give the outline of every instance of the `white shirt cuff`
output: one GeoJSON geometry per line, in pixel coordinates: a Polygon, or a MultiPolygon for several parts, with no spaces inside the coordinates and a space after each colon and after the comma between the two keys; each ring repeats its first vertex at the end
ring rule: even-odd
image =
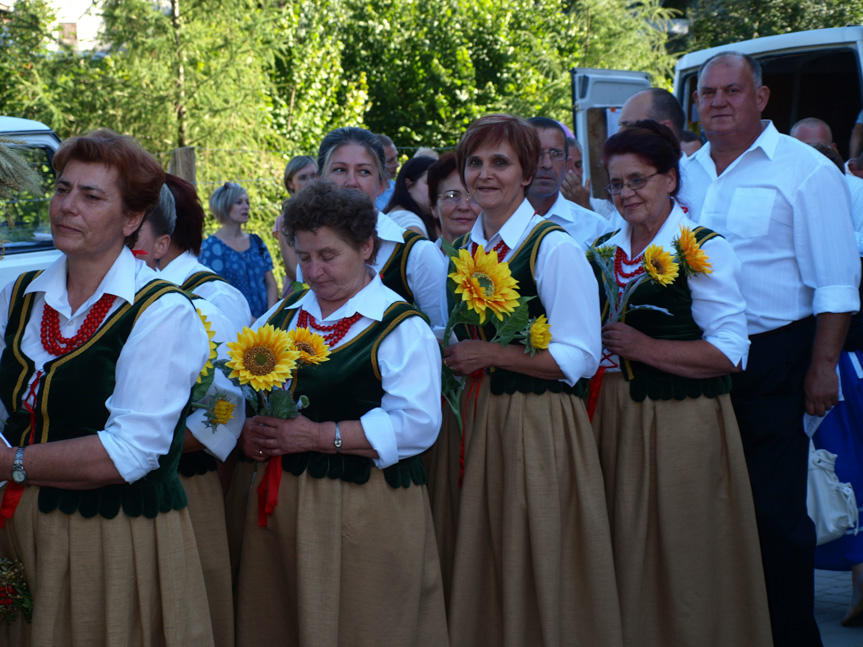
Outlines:
{"type": "Polygon", "coordinates": [[[860,308],[859,289],[855,286],[843,286],[829,286],[816,289],[813,301],[813,313],[816,315],[823,313],[852,313],[857,312],[860,308]]]}
{"type": "Polygon", "coordinates": [[[742,338],[738,335],[727,331],[719,331],[714,335],[705,336],[704,340],[710,343],[726,356],[735,367],[740,363],[742,370],[746,369],[748,357],[749,340],[742,338]]]}
{"type": "Polygon", "coordinates": [[[378,468],[382,469],[399,462],[399,453],[393,426],[388,414],[381,408],[375,408],[360,417],[360,421],[365,435],[371,446],[378,454],[378,458],[373,460],[378,468]]]}
{"type": "Polygon", "coordinates": [[[215,429],[206,426],[206,412],[200,409],[192,411],[187,419],[187,428],[198,441],[214,456],[221,461],[224,462],[235,446],[242,429],[245,419],[243,407],[244,402],[238,407],[234,409],[234,417],[226,424],[218,424],[215,429]]]}
{"type": "Polygon", "coordinates": [[[158,456],[145,456],[141,451],[132,449],[122,440],[115,435],[101,429],[97,434],[105,449],[115,466],[121,477],[129,484],[136,482],[155,469],[159,468],[158,456]]]}
{"type": "Polygon", "coordinates": [[[547,349],[565,376],[561,381],[572,387],[583,377],[593,376],[598,367],[598,361],[582,350],[565,344],[557,344],[552,341],[547,349]]]}

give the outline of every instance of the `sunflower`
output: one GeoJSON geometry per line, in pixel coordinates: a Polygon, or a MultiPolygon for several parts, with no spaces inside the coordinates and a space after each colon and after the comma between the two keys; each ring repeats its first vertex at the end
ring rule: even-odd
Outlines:
{"type": "Polygon", "coordinates": [[[547,319],[545,315],[541,315],[530,323],[529,336],[531,347],[536,350],[543,350],[547,349],[552,339],[552,335],[550,329],[547,319]]]}
{"type": "Polygon", "coordinates": [[[707,275],[712,273],[712,267],[709,258],[701,248],[694,235],[688,227],[680,225],[680,235],[674,242],[679,258],[686,274],[697,274],[699,273],[707,275]]]}
{"type": "Polygon", "coordinates": [[[480,245],[473,256],[465,249],[459,249],[459,258],[452,258],[457,271],[448,275],[456,282],[455,294],[462,294],[462,300],[467,303],[468,307],[480,316],[480,324],[485,323],[489,310],[502,321],[503,315],[513,312],[518,305],[519,294],[516,290],[518,283],[511,275],[508,263],[497,261],[497,253],[493,251],[486,253],[480,245]]]}
{"type": "Polygon", "coordinates": [[[663,286],[669,285],[678,277],[679,267],[670,254],[664,250],[661,246],[655,245],[650,245],[644,253],[644,259],[643,264],[648,274],[653,281],[663,286]]]}
{"type": "Polygon", "coordinates": [[[196,311],[200,318],[208,335],[209,351],[209,356],[197,379],[197,383],[201,383],[202,378],[213,368],[212,360],[216,358],[217,354],[216,350],[217,344],[212,340],[216,332],[212,330],[211,325],[206,316],[202,314],[200,310],[196,308],[196,311]]]}
{"type": "Polygon", "coordinates": [[[255,391],[269,390],[284,383],[289,378],[300,356],[300,351],[294,349],[286,332],[267,324],[255,330],[246,327],[239,333],[237,341],[227,344],[230,359],[225,365],[232,370],[228,379],[238,378],[240,384],[250,384],[255,391]]]}
{"type": "Polygon", "coordinates": [[[233,412],[235,408],[235,405],[229,401],[223,398],[219,398],[214,405],[210,419],[215,425],[222,424],[227,424],[233,417],[233,412]]]}
{"type": "Polygon", "coordinates": [[[300,362],[304,364],[311,365],[318,364],[329,359],[330,351],[322,336],[311,332],[308,328],[297,328],[286,333],[292,342],[294,348],[300,352],[300,362]]]}

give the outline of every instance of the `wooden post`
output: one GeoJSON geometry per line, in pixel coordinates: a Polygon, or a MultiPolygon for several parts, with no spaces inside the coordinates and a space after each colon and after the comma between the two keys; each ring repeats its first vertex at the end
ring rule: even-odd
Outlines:
{"type": "Polygon", "coordinates": [[[168,172],[184,179],[196,186],[196,156],[195,147],[182,147],[172,151],[169,163],[168,172]]]}

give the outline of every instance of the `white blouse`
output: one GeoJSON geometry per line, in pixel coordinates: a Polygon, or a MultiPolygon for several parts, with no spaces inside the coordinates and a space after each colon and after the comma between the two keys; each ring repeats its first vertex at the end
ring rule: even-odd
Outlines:
{"type": "MultiPolygon", "coordinates": [[[[195,294],[215,305],[222,313],[230,319],[237,330],[241,330],[245,326],[250,326],[253,320],[247,300],[239,290],[225,281],[219,280],[207,282],[194,289],[195,294]]],[[[185,252],[159,271],[159,278],[169,281],[177,285],[181,285],[193,274],[202,271],[212,273],[211,269],[197,261],[197,257],[190,252],[185,252]]]]}
{"type": "MultiPolygon", "coordinates": [[[[106,403],[109,416],[104,430],[98,431],[98,437],[121,476],[129,483],[135,482],[159,466],[159,458],[169,452],[178,419],[189,398],[190,391],[207,359],[209,350],[205,330],[192,304],[181,294],[167,294],[154,302],[140,314],[116,363],[116,386],[106,403]]],[[[43,348],[40,335],[43,308],[47,302],[59,313],[61,335],[74,337],[93,305],[106,293],[117,296],[107,316],[126,303],[134,303],[135,292],[158,276],[124,247],[93,295],[73,313],[69,304],[66,283],[66,257],[62,256],[31,283],[25,292],[36,293],[32,313],[23,337],[22,350],[34,363],[36,372],[42,370],[46,362],[56,358],[43,348]]],[[[0,294],[0,354],[6,349],[4,340],[13,281],[0,294]]],[[[4,422],[9,417],[5,407],[0,402],[0,417],[4,422]]]]}
{"type": "MultiPolygon", "coordinates": [[[[441,360],[439,346],[429,326],[419,317],[409,317],[401,322],[383,341],[379,347],[378,360],[384,394],[380,407],[372,409],[359,418],[365,435],[378,457],[374,462],[381,470],[400,460],[423,452],[435,442],[442,422],[441,401],[441,360]]],[[[376,272],[369,284],[326,318],[322,317],[317,298],[311,291],[296,303],[297,312],[287,329],[295,328],[300,306],[320,323],[331,323],[358,313],[363,315],[334,348],[351,340],[375,321],[381,321],[387,308],[394,303],[404,299],[384,285],[376,272]]],[[[263,325],[282,303],[280,301],[255,323],[255,328],[263,325]]]]}
{"type": "MultiPolygon", "coordinates": [[[[539,298],[546,313],[552,337],[548,350],[565,376],[560,380],[573,387],[581,377],[590,377],[596,372],[601,354],[600,316],[597,284],[583,249],[571,236],[564,232],[551,232],[541,242],[534,268],[534,274],[539,298]]],[[[495,235],[489,241],[484,238],[482,213],[469,234],[468,246],[473,241],[489,252],[502,239],[510,250],[503,260],[508,261],[537,224],[544,222],[544,218],[537,214],[526,199],[495,235]]]]}
{"type": "MultiPolygon", "coordinates": [[[[702,249],[708,257],[712,270],[712,274],[698,274],[688,277],[687,281],[692,297],[691,311],[694,320],[703,332],[703,338],[721,351],[735,366],[742,362],[742,369],[746,367],[749,344],[745,311],[746,305],[740,290],[742,270],[741,264],[728,241],[718,235],[703,243],[702,249]]],[[[678,236],[682,224],[693,230],[698,226],[688,218],[677,202],[650,244],[661,245],[664,250],[674,254],[672,240],[678,236]]],[[[619,247],[631,258],[631,226],[625,222],[622,228],[605,243],[619,247]]]]}

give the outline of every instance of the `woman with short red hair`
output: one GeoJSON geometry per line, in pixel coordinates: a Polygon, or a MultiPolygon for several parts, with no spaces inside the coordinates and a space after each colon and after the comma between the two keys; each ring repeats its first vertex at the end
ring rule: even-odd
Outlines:
{"type": "Polygon", "coordinates": [[[213,645],[213,639],[201,567],[186,506],[186,496],[177,474],[191,389],[209,356],[208,335],[187,296],[134,258],[130,250],[145,216],[157,203],[165,175],[157,162],[133,139],[105,130],[66,140],[53,159],[58,178],[49,211],[54,244],[64,255],[44,271],[24,273],[0,293],[0,413],[7,447],[0,448],[0,479],[7,479],[0,512],[0,557],[20,560],[32,597],[32,622],[0,623],[0,645],[213,645]]]}
{"type": "MultiPolygon", "coordinates": [[[[495,250],[498,260],[507,262],[522,296],[536,297],[527,304],[532,318],[546,315],[552,337],[549,347],[531,356],[519,341],[504,347],[488,341],[494,333],[492,326],[457,326],[458,343],[445,348],[445,363],[468,381],[464,415],[464,475],[460,498],[448,614],[452,645],[555,646],[571,644],[613,646],[621,644],[620,621],[602,476],[595,441],[581,396],[598,365],[601,350],[597,288],[582,249],[564,230],[536,214],[525,197],[538,165],[540,145],[535,129],[522,119],[505,115],[489,115],[474,122],[463,135],[456,151],[462,181],[482,211],[470,232],[455,241],[456,248],[495,250]]],[[[451,280],[448,291],[450,309],[460,300],[451,280]]]]}

